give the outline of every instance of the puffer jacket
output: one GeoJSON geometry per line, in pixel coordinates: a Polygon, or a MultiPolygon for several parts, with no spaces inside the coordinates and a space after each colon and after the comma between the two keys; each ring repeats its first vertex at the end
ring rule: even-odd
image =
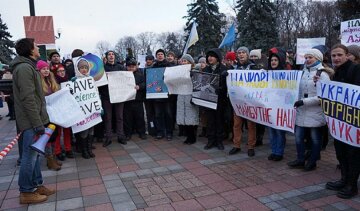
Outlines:
{"type": "MultiPolygon", "coordinates": [[[[305,67],[303,70],[304,72],[301,79],[299,93],[299,100],[303,100],[304,105],[297,108],[296,119],[296,125],[303,127],[320,127],[326,125],[325,117],[321,108],[319,99],[317,96],[317,90],[313,78],[316,74],[318,69],[322,69],[324,68],[322,64],[317,65],[309,68],[305,67]]],[[[320,76],[320,80],[329,81],[330,79],[326,71],[322,71],[320,76]]]]}
{"type": "Polygon", "coordinates": [[[14,104],[16,116],[16,122],[19,130],[21,131],[37,127],[49,123],[49,117],[46,110],[46,104],[45,99],[42,88],[40,72],[36,71],[35,62],[29,58],[21,56],[17,56],[10,64],[12,70],[13,68],[13,86],[14,104]]]}

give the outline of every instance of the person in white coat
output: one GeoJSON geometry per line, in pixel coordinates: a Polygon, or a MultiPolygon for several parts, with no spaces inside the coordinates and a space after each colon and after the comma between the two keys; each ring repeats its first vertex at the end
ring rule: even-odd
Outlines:
{"type": "Polygon", "coordinates": [[[288,163],[288,166],[292,168],[302,168],[306,171],[310,171],[316,169],[316,163],[320,156],[321,145],[321,127],[325,125],[326,123],[325,119],[316,90],[316,84],[313,79],[316,75],[320,80],[330,80],[329,76],[322,65],[323,57],[322,53],[316,49],[309,49],[305,55],[305,65],[303,71],[304,72],[301,79],[299,93],[299,100],[295,102],[294,107],[297,109],[295,127],[295,135],[297,154],[297,159],[288,163]],[[306,164],[305,163],[305,145],[304,141],[305,137],[305,130],[310,130],[311,140],[311,155],[306,164]]]}

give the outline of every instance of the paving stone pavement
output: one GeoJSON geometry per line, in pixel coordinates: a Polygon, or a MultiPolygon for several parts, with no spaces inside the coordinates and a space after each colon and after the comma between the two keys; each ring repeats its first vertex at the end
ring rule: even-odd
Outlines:
{"type": "MultiPolygon", "coordinates": [[[[344,200],[336,197],[336,193],[325,189],[324,184],[328,181],[339,177],[339,171],[335,170],[336,160],[332,143],[322,152],[318,167],[315,171],[307,172],[287,168],[286,162],[293,160],[296,156],[294,137],[288,133],[284,160],[279,162],[268,161],[267,157],[270,151],[267,135],[264,140],[264,145],[256,148],[256,156],[251,158],[247,156],[245,142],[241,153],[231,156],[227,154],[232,146],[230,141],[225,141],[225,151],[213,149],[207,151],[203,150],[206,140],[200,137],[196,144],[190,146],[182,144],[184,137],[176,137],[171,141],[162,140],[156,141],[150,137],[146,140],[140,140],[136,136],[126,145],[121,145],[114,141],[108,148],[103,148],[100,143],[96,143],[96,158],[85,160],[78,153],[75,159],[68,159],[64,162],[61,170],[57,172],[48,170],[42,160],[42,172],[46,186],[56,189],[57,192],[44,203],[33,205],[20,205],[17,181],[19,169],[16,165],[18,150],[16,146],[4,160],[0,161],[0,210],[122,210],[152,210],[156,211],[163,210],[275,210],[360,210],[360,196],[348,200],[344,200]]],[[[0,149],[4,148],[16,134],[15,123],[4,118],[0,122],[0,149]]],[[[2,117],[6,114],[4,110],[0,110],[2,117]]]]}

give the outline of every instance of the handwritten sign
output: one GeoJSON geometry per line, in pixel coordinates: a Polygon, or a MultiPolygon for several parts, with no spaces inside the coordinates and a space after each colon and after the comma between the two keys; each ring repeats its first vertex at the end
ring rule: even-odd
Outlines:
{"type": "Polygon", "coordinates": [[[274,71],[250,70],[228,70],[229,74],[227,77],[227,84],[229,96],[231,103],[236,115],[273,128],[294,132],[296,116],[296,111],[293,106],[297,98],[298,100],[298,91],[302,73],[301,71],[279,70],[274,71]]]}
{"type": "Polygon", "coordinates": [[[330,132],[333,137],[345,143],[353,146],[360,147],[360,99],[359,86],[344,83],[329,81],[323,81],[320,86],[317,86],[317,93],[319,97],[321,102],[321,106],[325,115],[328,127],[330,132]]]}
{"type": "Polygon", "coordinates": [[[150,69],[146,69],[146,97],[147,99],[151,99],[168,98],[168,89],[164,82],[164,76],[165,68],[148,68],[150,69]]]}
{"type": "Polygon", "coordinates": [[[192,102],[197,105],[215,110],[217,107],[218,96],[217,91],[219,88],[219,75],[202,72],[194,71],[192,74],[193,91],[192,96],[192,102]]]}
{"type": "Polygon", "coordinates": [[[61,83],[61,88],[65,88],[68,87],[78,103],[86,118],[72,126],[72,129],[74,133],[80,132],[86,130],[102,121],[101,116],[102,107],[100,98],[99,97],[98,90],[95,84],[93,77],[89,76],[88,77],[80,78],[72,82],[72,81],[61,83]]]}
{"type": "Polygon", "coordinates": [[[164,77],[164,81],[167,87],[170,94],[172,94],[191,95],[192,93],[193,87],[190,75],[191,68],[191,64],[186,64],[188,65],[182,65],[171,67],[167,67],[165,70],[164,77]]]}
{"type": "Polygon", "coordinates": [[[360,19],[353,19],[355,20],[344,21],[346,22],[341,22],[341,43],[346,46],[352,45],[356,45],[360,46],[360,19]]]}
{"type": "Polygon", "coordinates": [[[305,39],[299,38],[297,40],[296,61],[296,64],[300,64],[300,65],[305,63],[305,59],[304,56],[306,52],[307,51],[315,46],[320,45],[325,45],[325,42],[326,38],[324,37],[320,37],[322,38],[309,38],[305,39]]]}
{"type": "Polygon", "coordinates": [[[81,121],[86,117],[84,113],[81,109],[78,103],[70,92],[69,88],[66,87],[50,95],[45,97],[46,103],[46,108],[48,115],[49,113],[50,122],[54,123],[62,127],[67,128],[81,121]]]}
{"type": "Polygon", "coordinates": [[[136,91],[135,86],[136,86],[134,77],[133,72],[127,71],[112,71],[114,72],[109,72],[107,73],[108,81],[108,87],[110,99],[111,104],[112,103],[117,103],[124,102],[132,100],[134,100],[136,96],[136,91]]]}

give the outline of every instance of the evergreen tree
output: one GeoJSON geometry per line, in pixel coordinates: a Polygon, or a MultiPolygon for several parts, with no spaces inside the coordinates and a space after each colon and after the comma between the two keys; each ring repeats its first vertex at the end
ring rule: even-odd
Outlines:
{"type": "Polygon", "coordinates": [[[276,46],[278,43],[278,35],[276,21],[275,8],[273,3],[268,0],[237,0],[237,4],[236,8],[238,9],[237,19],[238,21],[239,45],[248,47],[251,49],[255,49],[259,48],[266,52],[270,48],[276,46]]]}
{"type": "Polygon", "coordinates": [[[345,21],[354,19],[358,19],[360,16],[360,0],[338,0],[338,6],[340,9],[340,10],[342,21],[345,21]]]}
{"type": "Polygon", "coordinates": [[[6,24],[2,22],[1,15],[0,13],[0,62],[8,64],[12,59],[11,56],[15,54],[14,53],[11,49],[12,47],[13,49],[15,45],[13,41],[10,40],[11,36],[12,37],[8,31],[7,32],[8,28],[6,24]]]}
{"type": "Polygon", "coordinates": [[[168,53],[170,51],[174,52],[178,57],[182,52],[180,51],[183,49],[179,49],[178,42],[177,38],[174,33],[169,33],[166,39],[166,42],[165,49],[168,53]]]}
{"type": "Polygon", "coordinates": [[[188,4],[188,15],[186,16],[187,20],[185,31],[188,35],[185,38],[185,43],[187,40],[194,20],[197,24],[197,30],[199,38],[198,42],[187,51],[194,56],[206,53],[207,50],[218,47],[222,40],[221,32],[221,28],[225,25],[225,15],[219,12],[219,8],[216,0],[194,0],[193,3],[188,4]]]}

